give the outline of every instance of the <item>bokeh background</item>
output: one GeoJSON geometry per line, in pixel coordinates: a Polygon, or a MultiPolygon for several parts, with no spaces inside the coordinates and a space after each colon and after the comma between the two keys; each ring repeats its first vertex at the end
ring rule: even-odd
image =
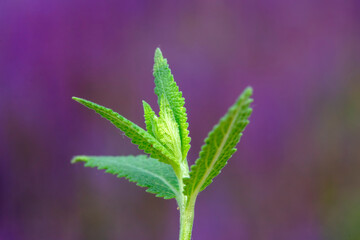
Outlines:
{"type": "Polygon", "coordinates": [[[230,240],[323,240],[327,239],[358,240],[360,236],[360,3],[356,0],[299,1],[265,0],[221,1],[195,1],[45,0],[1,0],[0,5],[0,240],[92,240],[105,239],[168,240],[178,238],[178,214],[174,200],[158,199],[133,184],[97,170],[70,164],[71,156],[80,154],[103,155],[123,155],[140,153],[121,132],[95,114],[71,100],[72,96],[84,97],[111,108],[144,127],[141,100],[145,100],[156,108],[156,99],[152,74],[153,55],[156,47],[161,48],[185,97],[192,139],[189,160],[191,164],[196,159],[204,138],[247,85],[254,87],[254,112],[236,153],[216,181],[201,194],[197,202],[193,240],[225,239],[230,240]]]}

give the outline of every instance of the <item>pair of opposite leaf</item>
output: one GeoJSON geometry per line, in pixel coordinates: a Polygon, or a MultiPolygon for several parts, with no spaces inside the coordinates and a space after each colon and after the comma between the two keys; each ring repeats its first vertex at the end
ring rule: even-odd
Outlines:
{"type": "Polygon", "coordinates": [[[86,167],[97,167],[120,177],[124,177],[142,187],[148,187],[147,191],[155,194],[166,199],[176,198],[179,204],[183,195],[196,197],[198,193],[206,188],[219,173],[236,150],[235,146],[240,140],[243,131],[248,123],[248,119],[252,111],[250,107],[252,88],[246,88],[226,114],[208,135],[202,148],[199,157],[189,171],[187,159],[187,154],[190,148],[190,139],[189,135],[186,110],[184,106],[185,101],[175,82],[166,60],[159,49],[155,50],[154,66],[155,90],[160,108],[159,116],[151,109],[150,105],[143,101],[145,121],[147,131],[110,109],[80,98],[73,97],[73,99],[101,115],[122,131],[142,150],[151,156],[142,155],[136,156],[122,156],[118,157],[108,156],[77,156],[73,158],[72,162],[84,161],[86,167]]]}

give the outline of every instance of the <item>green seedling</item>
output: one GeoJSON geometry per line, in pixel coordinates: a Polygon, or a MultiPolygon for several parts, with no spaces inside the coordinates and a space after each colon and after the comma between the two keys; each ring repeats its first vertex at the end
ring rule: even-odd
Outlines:
{"type": "Polygon", "coordinates": [[[190,146],[190,140],[184,99],[176,83],[166,60],[158,47],[155,52],[153,75],[155,79],[155,93],[158,97],[159,111],[158,117],[149,105],[143,100],[143,106],[145,118],[146,130],[132,122],[110,109],[81,98],[73,97],[74,100],[99,114],[125,133],[139,149],[143,150],[148,155],[128,156],[76,156],[72,159],[73,163],[84,162],[86,167],[95,167],[120,177],[124,177],[132,182],[136,182],[138,186],[147,187],[147,191],[165,199],[176,199],[180,215],[180,223],[179,240],[191,240],[195,204],[198,194],[206,188],[220,172],[231,156],[235,153],[237,144],[240,140],[242,133],[249,122],[249,118],[252,112],[250,107],[252,91],[250,87],[246,88],[233,105],[214,127],[205,140],[200,152],[199,157],[189,171],[187,156],[190,146]]]}

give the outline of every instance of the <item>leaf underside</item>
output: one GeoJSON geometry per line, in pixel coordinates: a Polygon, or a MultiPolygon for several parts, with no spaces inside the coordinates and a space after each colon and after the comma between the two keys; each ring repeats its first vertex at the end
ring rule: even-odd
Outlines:
{"type": "Polygon", "coordinates": [[[250,117],[252,110],[250,107],[252,91],[252,88],[246,88],[235,103],[228,111],[225,116],[221,118],[220,122],[214,126],[213,130],[209,133],[201,150],[199,157],[191,168],[190,177],[184,179],[185,186],[184,193],[189,196],[194,193],[196,194],[205,189],[221,171],[221,170],[226,164],[228,160],[236,151],[235,147],[240,140],[243,131],[249,122],[248,118],[250,117]]]}
{"type": "Polygon", "coordinates": [[[145,155],[140,155],[136,156],[77,156],[73,158],[72,162],[85,162],[86,167],[95,167],[101,170],[105,170],[105,172],[113,174],[120,178],[124,177],[131,182],[135,182],[139,186],[149,188],[145,191],[155,194],[157,197],[161,197],[168,199],[177,198],[179,194],[179,187],[177,178],[171,166],[167,164],[159,162],[158,160],[151,158],[145,155]]]}
{"type": "Polygon", "coordinates": [[[162,162],[172,165],[174,169],[178,169],[179,164],[171,155],[165,147],[156,139],[149,133],[134,123],[128,120],[119,114],[110,109],[84,99],[73,97],[73,99],[82,104],[88,108],[93,110],[103,117],[110,121],[114,125],[118,128],[125,133],[125,135],[131,139],[134,144],[138,145],[138,148],[149,154],[153,158],[157,159],[162,162]]]}
{"type": "Polygon", "coordinates": [[[182,161],[183,159],[184,161],[190,148],[190,144],[191,138],[187,135],[189,135],[187,119],[186,108],[184,107],[185,101],[179,88],[176,83],[170,69],[166,59],[163,56],[159,48],[156,48],[154,60],[155,62],[154,66],[153,73],[155,80],[155,93],[158,97],[158,102],[160,106],[161,96],[165,97],[169,103],[169,105],[174,114],[175,119],[179,127],[179,131],[181,142],[182,161]]]}

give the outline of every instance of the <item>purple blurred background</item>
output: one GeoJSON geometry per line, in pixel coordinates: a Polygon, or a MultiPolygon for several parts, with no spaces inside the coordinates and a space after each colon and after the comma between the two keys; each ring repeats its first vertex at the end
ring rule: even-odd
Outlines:
{"type": "Polygon", "coordinates": [[[198,240],[226,239],[231,240],[287,240],[360,239],[360,2],[356,0],[298,1],[273,0],[211,1],[178,1],[14,0],[0,0],[0,240],[89,240],[110,239],[169,240],[178,238],[178,214],[175,201],[156,198],[133,184],[97,170],[69,164],[72,155],[124,155],[141,153],[124,136],[105,120],[71,100],[72,96],[84,97],[111,108],[144,127],[141,99],[156,107],[152,72],[153,56],[156,46],[161,48],[185,97],[192,139],[189,159],[191,163],[196,159],[204,138],[247,85],[254,87],[254,112],[236,153],[216,181],[200,195],[197,203],[193,239],[198,240]]]}

